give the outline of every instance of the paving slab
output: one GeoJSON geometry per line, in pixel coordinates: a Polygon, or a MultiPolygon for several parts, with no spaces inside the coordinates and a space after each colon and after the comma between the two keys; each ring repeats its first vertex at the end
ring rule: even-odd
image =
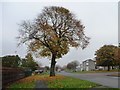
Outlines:
{"type": "Polygon", "coordinates": [[[46,90],[48,88],[46,82],[41,80],[37,81],[36,82],[35,90],[45,89],[46,90]]]}

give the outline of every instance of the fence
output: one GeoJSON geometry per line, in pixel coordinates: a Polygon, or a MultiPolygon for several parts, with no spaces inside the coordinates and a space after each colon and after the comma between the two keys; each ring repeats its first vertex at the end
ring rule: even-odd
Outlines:
{"type": "Polygon", "coordinates": [[[25,77],[25,74],[23,69],[18,68],[14,68],[2,67],[2,87],[4,88],[7,84],[15,81],[25,77]]]}

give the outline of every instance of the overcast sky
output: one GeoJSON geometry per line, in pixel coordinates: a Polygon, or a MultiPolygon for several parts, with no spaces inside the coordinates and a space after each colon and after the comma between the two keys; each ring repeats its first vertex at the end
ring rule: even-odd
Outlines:
{"type": "MultiPolygon", "coordinates": [[[[94,56],[96,50],[100,48],[102,46],[106,44],[108,45],[109,44],[118,45],[118,9],[117,2],[66,2],[60,2],[62,3],[54,2],[50,3],[44,2],[45,3],[37,2],[25,2],[21,3],[13,2],[9,3],[5,2],[7,3],[2,3],[2,7],[0,3],[0,12],[2,9],[2,16],[0,13],[0,18],[2,18],[2,39],[0,38],[1,43],[0,46],[0,48],[2,44],[2,56],[9,55],[14,55],[16,50],[17,51],[16,54],[17,54],[22,57],[24,57],[26,54],[26,50],[25,46],[20,46],[22,47],[17,48],[17,42],[16,38],[18,35],[18,31],[19,27],[18,24],[21,23],[22,20],[33,20],[41,11],[45,6],[61,6],[68,9],[75,14],[77,18],[81,20],[83,25],[85,26],[85,32],[86,36],[90,37],[90,43],[87,48],[83,50],[79,48],[80,49],[76,49],[72,48],[69,53],[64,56],[60,59],[57,60],[57,64],[61,65],[62,66],[74,60],[79,60],[77,61],[81,62],[87,59],[92,59],[96,56],[94,56]]],[[[50,65],[50,61],[48,59],[44,58],[40,58],[35,60],[40,61],[43,65],[50,65]]]]}

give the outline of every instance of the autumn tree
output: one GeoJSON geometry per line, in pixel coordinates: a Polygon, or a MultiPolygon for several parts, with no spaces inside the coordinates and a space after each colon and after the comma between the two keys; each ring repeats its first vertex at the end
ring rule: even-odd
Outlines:
{"type": "Polygon", "coordinates": [[[95,52],[96,58],[96,64],[99,66],[108,66],[108,72],[110,70],[110,66],[115,66],[116,64],[115,57],[114,59],[115,53],[116,48],[117,50],[117,46],[111,45],[105,45],[103,46],[98,50],[95,52]]]}
{"type": "Polygon", "coordinates": [[[118,47],[117,49],[116,47],[115,53],[115,57],[114,55],[115,61],[117,67],[118,65],[120,70],[120,47],[118,47]]]}
{"type": "Polygon", "coordinates": [[[80,46],[83,49],[87,46],[89,42],[89,38],[85,36],[84,32],[84,28],[85,28],[81,23],[80,21],[76,19],[74,14],[72,13],[67,9],[62,7],[55,6],[51,6],[49,7],[45,7],[39,15],[32,21],[23,21],[20,25],[20,36],[18,37],[20,41],[20,44],[24,44],[23,43],[27,44],[28,48],[28,50],[34,53],[38,58],[39,56],[51,58],[50,60],[51,60],[50,76],[55,76],[55,70],[56,59],[62,58],[61,57],[69,52],[70,47],[74,47],[76,48],[80,46]]]}

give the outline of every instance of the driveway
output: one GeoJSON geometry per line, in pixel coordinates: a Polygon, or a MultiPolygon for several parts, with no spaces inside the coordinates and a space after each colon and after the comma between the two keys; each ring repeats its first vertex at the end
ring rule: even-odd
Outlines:
{"type": "Polygon", "coordinates": [[[77,78],[84,80],[86,80],[97,83],[97,84],[101,84],[101,85],[113,88],[120,88],[120,86],[118,86],[118,80],[120,80],[120,76],[118,79],[118,77],[108,76],[106,76],[114,73],[118,73],[119,72],[114,72],[106,73],[108,72],[104,73],[83,73],[85,74],[77,73],[70,73],[62,71],[62,72],[59,73],[59,74],[67,76],[69,76],[77,78]]]}

